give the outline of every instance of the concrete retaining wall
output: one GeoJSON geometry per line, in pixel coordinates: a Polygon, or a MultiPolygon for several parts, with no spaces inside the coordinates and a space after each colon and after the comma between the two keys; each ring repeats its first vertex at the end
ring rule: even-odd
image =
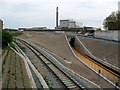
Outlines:
{"type": "Polygon", "coordinates": [[[79,52],[83,54],[87,53],[86,52],[84,48],[75,37],[74,43],[75,44],[73,44],[75,49],[79,52]]]}
{"type": "Polygon", "coordinates": [[[87,54],[85,55],[92,56],[90,54],[85,48],[82,44],[83,43],[80,43],[78,39],[75,37],[74,46],[75,49],[82,54],[87,54]]]}
{"type": "Polygon", "coordinates": [[[105,65],[114,70],[118,72],[120,72],[118,67],[115,66],[115,68],[112,64],[112,66],[108,63],[105,62],[99,58],[98,58],[91,53],[86,47],[87,46],[84,46],[82,42],[76,37],[73,38],[75,38],[74,43],[75,44],[73,44],[75,49],[79,52],[90,57],[103,64],[104,65],[105,65]]]}
{"type": "Polygon", "coordinates": [[[114,31],[96,31],[94,35],[96,38],[100,38],[107,39],[111,40],[120,41],[120,31],[116,31],[112,30],[114,31]]]}

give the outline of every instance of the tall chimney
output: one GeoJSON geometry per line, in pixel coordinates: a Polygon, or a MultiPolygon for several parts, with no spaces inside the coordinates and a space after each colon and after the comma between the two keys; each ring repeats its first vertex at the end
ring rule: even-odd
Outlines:
{"type": "Polygon", "coordinates": [[[58,29],[58,6],[56,9],[56,29],[58,29]]]}

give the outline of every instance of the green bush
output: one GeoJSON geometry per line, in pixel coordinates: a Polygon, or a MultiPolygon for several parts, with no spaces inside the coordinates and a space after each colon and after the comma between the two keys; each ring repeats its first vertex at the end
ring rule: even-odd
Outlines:
{"type": "Polygon", "coordinates": [[[2,48],[6,47],[8,43],[12,42],[13,38],[13,37],[9,32],[3,31],[2,32],[2,48]]]}
{"type": "Polygon", "coordinates": [[[11,43],[13,42],[9,43],[9,44],[12,48],[16,50],[15,46],[13,46],[15,45],[11,43]]]}
{"type": "Polygon", "coordinates": [[[21,50],[25,52],[25,47],[21,46],[18,42],[14,41],[18,46],[21,50]]]}
{"type": "Polygon", "coordinates": [[[85,34],[86,32],[87,31],[83,30],[82,29],[81,34],[85,34]]]}

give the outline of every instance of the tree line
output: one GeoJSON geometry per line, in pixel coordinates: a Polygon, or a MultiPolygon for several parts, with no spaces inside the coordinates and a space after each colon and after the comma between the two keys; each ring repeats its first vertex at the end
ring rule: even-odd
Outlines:
{"type": "Polygon", "coordinates": [[[13,36],[8,32],[3,30],[2,33],[2,48],[5,48],[8,44],[8,43],[12,42],[13,38],[13,36]]]}
{"type": "Polygon", "coordinates": [[[118,12],[112,12],[109,16],[104,19],[103,25],[106,30],[120,30],[120,11],[116,11],[118,12]]]}

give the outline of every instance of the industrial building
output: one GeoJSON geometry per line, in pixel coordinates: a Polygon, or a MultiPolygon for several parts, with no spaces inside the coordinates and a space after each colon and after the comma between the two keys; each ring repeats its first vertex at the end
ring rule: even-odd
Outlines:
{"type": "Polygon", "coordinates": [[[4,29],[3,28],[3,22],[0,18],[0,30],[4,29]]]}
{"type": "Polygon", "coordinates": [[[75,28],[76,26],[76,22],[72,20],[60,20],[60,28],[75,28]]]}
{"type": "Polygon", "coordinates": [[[66,20],[60,20],[60,24],[59,28],[73,28],[71,29],[75,28],[73,29],[81,28],[79,25],[82,23],[79,23],[73,20],[68,20],[70,19],[66,20]]]}
{"type": "Polygon", "coordinates": [[[68,20],[70,19],[66,20],[60,20],[60,25],[58,25],[58,16],[59,12],[58,11],[58,7],[56,7],[56,25],[55,29],[77,29],[75,28],[79,29],[81,27],[79,26],[81,24],[80,22],[79,25],[78,25],[78,22],[77,22],[73,20],[68,20]]]}
{"type": "Polygon", "coordinates": [[[47,29],[47,27],[34,27],[31,29],[35,30],[33,29],[38,30],[47,29]]]}
{"type": "Polygon", "coordinates": [[[43,30],[47,30],[47,27],[35,27],[31,28],[18,28],[18,30],[29,31],[38,31],[43,30]]]}

